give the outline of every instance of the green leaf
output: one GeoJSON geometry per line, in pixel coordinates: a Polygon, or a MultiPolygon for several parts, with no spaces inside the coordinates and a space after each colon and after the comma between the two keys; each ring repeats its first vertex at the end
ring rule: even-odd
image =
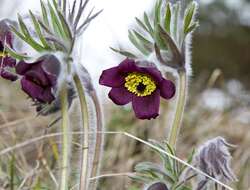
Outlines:
{"type": "Polygon", "coordinates": [[[114,48],[110,47],[110,49],[117,53],[118,53],[129,58],[137,59],[136,58],[138,57],[133,54],[127,51],[119,50],[118,50],[114,48]]]}
{"type": "Polygon", "coordinates": [[[66,38],[66,35],[63,30],[59,19],[58,18],[56,13],[49,1],[48,0],[48,4],[50,12],[51,19],[54,31],[54,32],[63,38],[66,38]]]}
{"type": "Polygon", "coordinates": [[[177,38],[179,29],[178,25],[180,13],[180,5],[181,7],[179,0],[174,6],[174,16],[173,20],[174,18],[173,23],[173,35],[176,41],[178,40],[177,38]]]}
{"type": "Polygon", "coordinates": [[[7,46],[5,46],[5,49],[8,54],[12,56],[10,57],[16,58],[18,60],[26,60],[31,58],[29,57],[28,56],[16,53],[14,50],[7,46]]]}
{"type": "Polygon", "coordinates": [[[161,14],[162,0],[158,0],[155,6],[155,15],[154,22],[155,26],[156,26],[161,23],[161,14]]]}
{"type": "Polygon", "coordinates": [[[57,12],[62,25],[62,27],[64,31],[64,33],[65,33],[67,38],[71,40],[73,39],[71,31],[69,27],[69,25],[60,11],[57,12]]]}
{"type": "Polygon", "coordinates": [[[135,170],[136,172],[147,173],[153,174],[159,178],[161,178],[162,175],[167,181],[169,181],[171,183],[175,183],[175,179],[173,178],[171,174],[165,171],[159,166],[156,164],[149,162],[142,162],[140,163],[135,166],[135,170]]]}
{"type": "Polygon", "coordinates": [[[197,22],[195,22],[192,24],[191,25],[185,32],[185,34],[187,34],[195,30],[199,25],[199,23],[197,22]]]}
{"type": "MultiPolygon", "coordinates": [[[[190,164],[192,164],[190,163],[194,160],[193,159],[195,153],[195,149],[193,149],[192,152],[190,152],[187,159],[187,163],[190,164]]],[[[187,167],[186,165],[183,165],[179,173],[180,176],[182,173],[187,167]]]]}
{"type": "Polygon", "coordinates": [[[129,32],[129,38],[131,42],[140,52],[146,56],[148,56],[150,53],[151,52],[147,50],[144,46],[139,43],[135,35],[130,31],[129,32]]]}
{"type": "Polygon", "coordinates": [[[168,2],[165,15],[165,28],[168,33],[170,33],[171,21],[171,15],[172,17],[171,12],[170,4],[168,2]]]}
{"type": "Polygon", "coordinates": [[[151,33],[147,27],[141,20],[136,17],[136,19],[135,17],[136,21],[140,27],[144,29],[145,31],[151,35],[151,33]]]}
{"type": "Polygon", "coordinates": [[[150,21],[146,12],[144,12],[144,21],[152,37],[153,35],[154,37],[154,31],[151,25],[150,21]]]}
{"type": "Polygon", "coordinates": [[[44,50],[43,46],[42,46],[33,39],[29,33],[29,32],[26,26],[22,20],[21,16],[19,15],[18,17],[20,29],[21,29],[21,32],[18,31],[15,27],[11,26],[12,31],[21,39],[31,46],[34,49],[39,52],[44,51],[44,50]]]}
{"type": "Polygon", "coordinates": [[[137,39],[141,41],[141,43],[143,43],[147,50],[148,49],[150,51],[152,51],[153,47],[153,43],[151,42],[142,35],[136,31],[134,29],[133,31],[134,33],[137,38],[137,39]]]}
{"type": "Polygon", "coordinates": [[[32,19],[32,21],[34,25],[34,27],[39,38],[41,42],[45,48],[45,49],[50,50],[51,50],[51,49],[48,43],[44,37],[44,35],[43,35],[41,30],[40,25],[37,20],[33,13],[31,12],[33,11],[29,11],[30,15],[32,19]]]}
{"type": "Polygon", "coordinates": [[[43,21],[47,27],[49,27],[49,23],[47,11],[44,3],[43,0],[40,0],[41,8],[43,17],[43,21]]]}
{"type": "Polygon", "coordinates": [[[196,7],[196,3],[194,2],[192,2],[188,7],[188,8],[185,14],[184,23],[184,32],[186,35],[188,28],[189,28],[194,16],[195,11],[196,7]]]}

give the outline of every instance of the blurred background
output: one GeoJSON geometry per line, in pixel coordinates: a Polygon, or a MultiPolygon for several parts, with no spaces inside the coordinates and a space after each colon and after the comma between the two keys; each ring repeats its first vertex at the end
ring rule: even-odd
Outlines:
{"type": "MultiPolygon", "coordinates": [[[[189,97],[177,151],[180,158],[185,159],[192,148],[196,148],[209,139],[218,136],[226,137],[227,141],[238,146],[236,149],[231,150],[233,155],[232,164],[239,181],[231,185],[236,189],[241,190],[250,189],[250,46],[250,0],[199,0],[200,8],[198,16],[200,24],[199,29],[194,33],[193,44],[193,75],[190,80],[189,97]]],[[[94,0],[90,2],[98,9],[104,8],[104,12],[90,25],[83,38],[81,58],[83,63],[90,71],[103,102],[105,112],[106,131],[125,131],[146,140],[148,139],[165,140],[168,132],[173,106],[173,102],[162,102],[160,117],[153,121],[138,121],[135,117],[129,106],[123,107],[117,107],[107,99],[107,90],[97,85],[99,75],[103,69],[116,65],[121,61],[122,57],[115,55],[108,47],[118,47],[122,44],[128,48],[134,48],[128,42],[127,34],[128,28],[135,27],[135,16],[140,18],[145,10],[150,11],[154,0],[127,0],[94,0]]],[[[4,156],[0,157],[0,189],[10,189],[10,179],[14,179],[16,185],[14,189],[30,189],[38,181],[46,189],[51,189],[55,185],[53,174],[59,169],[54,167],[56,155],[51,150],[61,142],[50,140],[36,143],[4,156]],[[41,162],[37,167],[37,161],[41,162]]],[[[45,118],[37,117],[33,109],[23,93],[18,90],[19,86],[0,79],[0,148],[3,149],[36,136],[42,135],[47,128],[46,124],[53,118],[45,118]]],[[[160,158],[147,147],[127,137],[118,135],[118,136],[107,136],[101,174],[133,172],[134,165],[141,161],[151,161],[160,162],[160,158]]],[[[16,18],[16,13],[26,14],[28,10],[33,8],[39,10],[39,1],[29,0],[0,0],[0,18],[16,18]]],[[[119,177],[102,179],[98,189],[105,190],[123,190],[127,189],[134,190],[141,189],[141,185],[124,176],[119,177]]],[[[77,113],[72,113],[73,117],[77,117],[77,113]]]]}

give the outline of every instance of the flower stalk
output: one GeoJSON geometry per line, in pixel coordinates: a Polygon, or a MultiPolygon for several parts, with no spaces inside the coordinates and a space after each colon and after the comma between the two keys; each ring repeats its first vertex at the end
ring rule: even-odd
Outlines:
{"type": "Polygon", "coordinates": [[[80,184],[79,190],[86,190],[88,186],[88,164],[89,138],[89,122],[88,115],[87,104],[83,87],[80,79],[78,75],[74,75],[74,80],[78,94],[80,102],[81,112],[82,116],[83,130],[84,136],[83,143],[83,147],[81,165],[80,184]]]}
{"type": "Polygon", "coordinates": [[[62,166],[61,175],[60,190],[68,190],[68,181],[69,157],[69,153],[70,149],[69,142],[70,140],[69,133],[70,135],[69,131],[68,112],[68,106],[67,93],[67,89],[63,86],[67,86],[66,85],[62,85],[62,88],[60,92],[61,105],[62,121],[61,126],[63,135],[62,138],[63,143],[62,144],[62,159],[61,168],[62,166]]]}
{"type": "Polygon", "coordinates": [[[177,94],[176,107],[173,122],[170,133],[169,138],[169,143],[171,147],[175,148],[176,146],[177,140],[181,126],[183,114],[185,109],[186,102],[187,96],[187,74],[185,69],[182,69],[178,71],[178,87],[177,94]]]}
{"type": "MultiPolygon", "coordinates": [[[[97,176],[99,171],[101,158],[102,158],[102,151],[104,139],[104,135],[102,133],[104,130],[102,114],[101,106],[96,92],[94,89],[94,91],[90,93],[90,95],[94,104],[96,113],[97,124],[95,150],[93,162],[91,173],[91,178],[97,176]]],[[[97,185],[97,180],[95,180],[90,182],[90,189],[93,190],[91,189],[95,190],[97,185]]]]}

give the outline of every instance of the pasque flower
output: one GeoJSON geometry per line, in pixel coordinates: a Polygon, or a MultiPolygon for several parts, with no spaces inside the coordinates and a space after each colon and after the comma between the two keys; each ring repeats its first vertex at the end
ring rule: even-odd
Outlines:
{"type": "Polygon", "coordinates": [[[145,189],[148,190],[168,190],[167,186],[165,186],[167,185],[161,182],[157,182],[151,185],[147,188],[145,189]]]}
{"type": "Polygon", "coordinates": [[[99,80],[100,84],[105,86],[112,87],[111,91],[109,93],[109,97],[115,104],[120,105],[125,105],[132,102],[132,106],[134,111],[137,118],[142,119],[147,119],[156,118],[159,114],[160,96],[166,99],[169,99],[173,97],[175,93],[175,87],[174,83],[169,80],[163,78],[160,71],[151,63],[145,61],[143,62],[135,62],[135,60],[129,59],[125,59],[120,65],[103,71],[103,72],[99,80]]]}
{"type": "Polygon", "coordinates": [[[61,67],[59,60],[54,56],[52,55],[47,55],[40,57],[36,62],[32,63],[27,63],[23,61],[19,62],[16,66],[16,73],[22,76],[21,80],[21,84],[23,91],[29,95],[34,101],[37,101],[43,103],[51,103],[55,98],[55,91],[57,83],[58,78],[60,73],[61,67]]]}
{"type": "Polygon", "coordinates": [[[13,36],[7,23],[6,20],[1,20],[0,23],[0,76],[8,80],[13,81],[17,80],[18,79],[17,75],[11,72],[10,69],[14,68],[16,64],[16,60],[9,56],[5,50],[4,49],[5,44],[6,44],[11,47],[13,46],[13,36]]]}
{"type": "MultiPolygon", "coordinates": [[[[221,137],[218,137],[208,141],[203,145],[200,147],[196,155],[195,154],[194,164],[201,170],[211,176],[215,178],[224,182],[229,182],[236,181],[237,179],[234,174],[233,171],[230,166],[231,156],[231,155],[228,149],[230,147],[236,147],[232,145],[228,143],[227,143],[225,139],[221,137]]],[[[208,181],[207,177],[206,179],[200,181],[200,182],[197,189],[201,189],[205,186],[208,181]]]]}

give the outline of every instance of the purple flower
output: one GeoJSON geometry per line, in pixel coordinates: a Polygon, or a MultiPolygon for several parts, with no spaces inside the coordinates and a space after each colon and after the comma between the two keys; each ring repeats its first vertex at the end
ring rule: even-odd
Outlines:
{"type": "Polygon", "coordinates": [[[55,99],[55,95],[54,92],[57,84],[57,80],[59,76],[60,72],[60,63],[58,59],[54,56],[52,55],[45,55],[33,63],[27,63],[23,61],[19,62],[16,66],[16,73],[22,76],[21,83],[22,88],[24,92],[28,94],[33,100],[43,103],[50,103],[55,99]]]}
{"type": "Polygon", "coordinates": [[[151,185],[147,188],[145,189],[148,190],[168,190],[167,186],[165,186],[167,185],[161,182],[156,182],[158,183],[155,183],[151,185]]]}
{"type": "Polygon", "coordinates": [[[140,66],[141,62],[136,62],[130,59],[125,59],[119,66],[104,70],[100,78],[99,83],[112,88],[109,93],[109,97],[115,104],[120,105],[125,105],[132,102],[132,106],[134,111],[137,118],[142,119],[147,119],[156,118],[159,114],[160,96],[166,99],[169,99],[173,97],[175,93],[175,87],[174,83],[169,80],[164,79],[158,69],[150,63],[146,62],[147,64],[143,66],[140,66]]]}
{"type": "Polygon", "coordinates": [[[4,50],[4,48],[5,44],[6,44],[11,47],[13,46],[13,37],[9,27],[5,20],[1,20],[3,21],[0,21],[0,76],[8,80],[12,81],[16,81],[18,78],[18,76],[10,71],[11,69],[15,67],[16,63],[16,60],[10,57],[4,50]]]}

